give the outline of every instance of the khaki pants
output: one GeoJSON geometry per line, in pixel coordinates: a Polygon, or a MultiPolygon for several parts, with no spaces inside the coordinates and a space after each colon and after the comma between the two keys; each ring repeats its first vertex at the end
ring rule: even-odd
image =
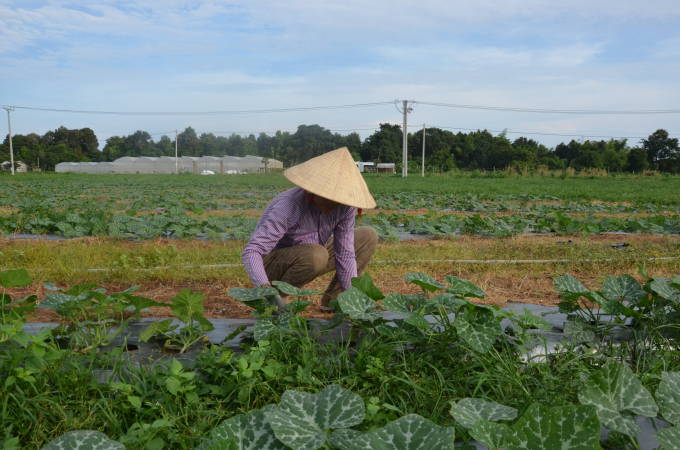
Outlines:
{"type": "MultiPolygon", "coordinates": [[[[318,277],[335,270],[335,260],[333,246],[333,236],[332,235],[325,247],[319,244],[303,244],[274,250],[263,258],[265,271],[270,281],[282,281],[300,288],[318,277]]],[[[362,275],[377,247],[378,237],[376,231],[370,227],[359,227],[354,229],[354,246],[358,276],[362,275]]],[[[336,298],[341,291],[339,281],[336,274],[326,289],[322,302],[326,307],[329,300],[336,298]]]]}

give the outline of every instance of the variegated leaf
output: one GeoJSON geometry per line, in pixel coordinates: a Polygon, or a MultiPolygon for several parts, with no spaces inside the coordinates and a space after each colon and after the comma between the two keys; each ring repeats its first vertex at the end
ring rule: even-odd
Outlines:
{"type": "Polygon", "coordinates": [[[639,283],[630,275],[626,274],[616,278],[609,276],[602,285],[602,294],[609,300],[617,300],[622,299],[636,305],[641,299],[648,295],[641,287],[639,283]]]}
{"type": "Polygon", "coordinates": [[[658,408],[651,395],[633,373],[630,367],[626,364],[611,360],[597,372],[593,374],[586,380],[585,385],[578,396],[581,404],[595,406],[599,419],[606,428],[632,436],[638,436],[642,430],[632,415],[622,412],[628,411],[632,413],[648,417],[655,417],[658,412],[658,408]]]}
{"type": "Polygon", "coordinates": [[[296,287],[284,282],[278,281],[273,281],[272,284],[276,286],[278,290],[287,295],[297,296],[318,295],[323,293],[313,289],[306,289],[302,290],[296,287]]]}
{"type": "Polygon", "coordinates": [[[662,445],[664,450],[680,450],[680,428],[676,427],[660,430],[656,433],[655,438],[658,443],[662,445]]]}
{"type": "Polygon", "coordinates": [[[504,424],[499,424],[484,420],[479,420],[475,422],[470,431],[471,437],[491,449],[498,449],[502,447],[506,436],[509,430],[508,426],[504,424]]]}
{"type": "Polygon", "coordinates": [[[330,385],[317,394],[313,394],[289,390],[282,395],[281,402],[278,407],[267,410],[265,414],[277,438],[286,445],[292,448],[300,450],[316,450],[326,442],[325,430],[351,427],[363,421],[365,413],[364,403],[360,396],[337,385],[330,385]]]}
{"type": "Polygon", "coordinates": [[[68,302],[78,302],[77,298],[73,296],[61,293],[56,293],[50,292],[45,295],[45,299],[40,302],[36,307],[37,308],[48,309],[53,310],[58,312],[62,310],[68,302]]]}
{"type": "Polygon", "coordinates": [[[457,316],[454,322],[454,325],[459,335],[473,348],[477,351],[484,353],[488,351],[502,332],[500,324],[491,310],[484,308],[475,308],[473,311],[457,316]]]}
{"type": "Polygon", "coordinates": [[[680,291],[674,287],[665,279],[654,277],[653,281],[650,284],[650,288],[660,296],[665,299],[670,300],[677,303],[680,303],[680,291]]]}
{"type": "Polygon", "coordinates": [[[469,281],[453,276],[446,276],[445,281],[451,286],[446,289],[448,293],[461,295],[467,297],[472,296],[470,297],[485,298],[485,292],[481,289],[469,281]]]}
{"type": "Polygon", "coordinates": [[[406,316],[405,322],[420,328],[425,329],[431,328],[429,322],[421,315],[416,312],[411,310],[411,300],[406,296],[396,293],[391,293],[382,301],[380,306],[392,312],[406,316]]]}
{"type": "Polygon", "coordinates": [[[224,421],[212,431],[211,437],[211,441],[198,447],[196,450],[209,450],[214,443],[226,440],[231,440],[235,441],[237,450],[283,450],[287,448],[284,444],[277,439],[265,416],[264,410],[255,409],[246,414],[238,415],[224,421]]]}
{"type": "Polygon", "coordinates": [[[42,450],[125,450],[125,446],[119,442],[111,440],[104,434],[98,431],[84,430],[71,431],[55,439],[46,445],[42,450]]]}
{"type": "Polygon", "coordinates": [[[450,412],[457,422],[467,428],[471,428],[477,421],[482,420],[488,421],[511,420],[515,419],[517,415],[517,409],[502,405],[492,401],[488,401],[478,398],[465,398],[456,403],[451,403],[452,407],[450,412]]]}
{"type": "Polygon", "coordinates": [[[469,304],[467,300],[464,300],[453,294],[448,292],[446,293],[439,294],[431,298],[427,299],[427,303],[432,306],[437,307],[453,309],[469,304]]]}
{"type": "Polygon", "coordinates": [[[585,342],[592,342],[595,337],[595,333],[589,329],[588,325],[581,322],[571,321],[565,322],[563,333],[565,338],[578,343],[585,342]]]}
{"type": "Polygon", "coordinates": [[[676,425],[680,425],[680,372],[662,372],[662,380],[656,392],[656,400],[662,415],[667,421],[676,425]]]}
{"type": "Polygon", "coordinates": [[[593,450],[599,442],[600,436],[600,425],[595,410],[592,406],[567,406],[554,408],[549,411],[542,404],[534,403],[519,420],[510,427],[505,439],[504,446],[505,450],[525,450],[529,449],[554,450],[593,450]]]}
{"type": "Polygon", "coordinates": [[[237,287],[231,288],[228,294],[231,297],[239,301],[243,301],[243,302],[256,300],[264,298],[264,297],[277,295],[279,294],[277,290],[270,286],[260,286],[262,287],[250,288],[252,289],[237,287]]]}
{"type": "Polygon", "coordinates": [[[352,319],[359,320],[366,320],[373,321],[382,318],[382,311],[376,309],[377,303],[371,299],[362,292],[356,288],[352,287],[338,295],[337,301],[343,313],[348,314],[352,319]]]}
{"type": "Polygon", "coordinates": [[[404,276],[405,281],[410,282],[419,286],[428,291],[434,292],[445,289],[445,286],[424,273],[416,272],[418,273],[409,273],[404,276]]]}
{"type": "Polygon", "coordinates": [[[590,291],[570,274],[566,274],[555,279],[555,289],[559,292],[565,292],[569,293],[582,294],[590,291]]]}
{"type": "Polygon", "coordinates": [[[370,432],[362,433],[351,430],[340,430],[330,435],[329,442],[334,446],[342,450],[453,450],[454,444],[455,429],[451,427],[446,428],[441,427],[418,415],[410,414],[400,418],[377,430],[370,432]]]}
{"type": "Polygon", "coordinates": [[[273,317],[265,317],[258,320],[253,327],[254,337],[255,341],[265,340],[270,336],[277,331],[277,326],[274,321],[273,317]]]}

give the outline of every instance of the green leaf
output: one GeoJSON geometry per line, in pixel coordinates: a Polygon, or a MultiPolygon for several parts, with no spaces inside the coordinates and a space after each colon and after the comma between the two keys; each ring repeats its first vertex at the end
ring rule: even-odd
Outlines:
{"type": "Polygon", "coordinates": [[[48,443],[42,450],[125,450],[125,446],[119,442],[111,440],[104,434],[98,431],[82,430],[70,431],[48,443]]]}
{"type": "Polygon", "coordinates": [[[343,450],[444,450],[453,450],[454,444],[455,429],[451,427],[441,427],[416,414],[408,414],[388,424],[384,427],[371,432],[363,433],[352,430],[338,430],[329,436],[329,441],[333,446],[343,450]]]}
{"type": "Polygon", "coordinates": [[[214,325],[208,319],[204,318],[202,314],[195,312],[194,315],[195,320],[200,324],[203,332],[209,332],[215,329],[214,325]]]}
{"type": "Polygon", "coordinates": [[[578,294],[583,294],[591,291],[583,285],[570,274],[566,274],[555,279],[555,289],[559,292],[564,292],[578,294]]]}
{"type": "Polygon", "coordinates": [[[145,309],[152,307],[163,306],[169,306],[164,303],[156,302],[155,300],[144,297],[139,296],[135,296],[128,294],[123,294],[123,297],[130,302],[131,305],[134,306],[135,311],[140,312],[145,309]]]}
{"type": "Polygon", "coordinates": [[[442,284],[435,280],[430,276],[423,273],[418,272],[416,273],[409,273],[404,276],[405,281],[410,282],[419,286],[424,289],[433,292],[447,288],[442,284]]]}
{"type": "Polygon", "coordinates": [[[279,292],[274,288],[270,286],[262,286],[249,289],[247,288],[241,288],[239,287],[231,288],[228,295],[236,300],[246,302],[266,298],[264,297],[279,295],[279,292]]]}
{"type": "Polygon", "coordinates": [[[140,335],[140,339],[143,343],[147,341],[153,337],[162,333],[166,333],[170,331],[170,324],[172,323],[172,319],[167,319],[165,320],[152,322],[140,335]]]}
{"type": "Polygon", "coordinates": [[[136,396],[128,395],[127,397],[130,404],[136,408],[141,408],[142,404],[140,397],[136,396]]]}
{"type": "Polygon", "coordinates": [[[276,438],[272,429],[264,414],[264,410],[257,409],[251,411],[245,415],[241,414],[224,421],[211,432],[212,440],[208,443],[200,446],[195,450],[206,450],[216,443],[226,440],[233,440],[236,444],[236,450],[285,450],[287,447],[276,438]]]}
{"type": "Polygon", "coordinates": [[[173,377],[166,377],[165,380],[165,385],[168,391],[173,395],[177,395],[181,386],[180,381],[177,379],[173,377]]]}
{"type": "Polygon", "coordinates": [[[524,307],[524,314],[520,316],[526,327],[530,328],[534,328],[546,331],[552,330],[552,325],[543,318],[539,316],[534,315],[528,308],[524,307]]]}
{"type": "Polygon", "coordinates": [[[221,440],[211,441],[204,445],[199,446],[197,449],[208,450],[239,450],[238,443],[233,439],[227,439],[221,440]]]}
{"type": "Polygon", "coordinates": [[[651,395],[633,373],[631,369],[627,364],[609,360],[604,367],[590,376],[586,381],[584,387],[578,395],[581,404],[595,406],[599,419],[606,428],[632,436],[638,436],[641,431],[640,427],[633,416],[623,412],[628,410],[632,413],[648,417],[655,417],[658,412],[658,408],[651,395]]]}
{"type": "Polygon", "coordinates": [[[278,328],[274,321],[273,317],[265,317],[258,320],[253,327],[254,337],[255,340],[258,341],[266,339],[277,331],[278,328]]]}
{"type": "Polygon", "coordinates": [[[12,336],[12,340],[13,340],[18,343],[21,347],[25,348],[28,347],[30,341],[32,337],[31,335],[27,333],[22,331],[22,332],[17,333],[12,336]]]}
{"type": "Polygon", "coordinates": [[[616,300],[608,300],[601,303],[602,309],[603,314],[615,315],[619,315],[623,309],[623,305],[620,301],[616,300]]]}
{"type": "Polygon", "coordinates": [[[382,311],[376,309],[377,303],[369,298],[355,287],[352,287],[338,295],[337,300],[342,312],[348,314],[352,319],[373,321],[382,318],[382,311]]]}
{"type": "Polygon", "coordinates": [[[501,327],[493,312],[489,309],[477,307],[472,310],[457,316],[454,322],[454,326],[458,332],[459,336],[463,338],[472,348],[479,352],[484,353],[488,351],[502,332],[501,327]]]}
{"type": "Polygon", "coordinates": [[[450,275],[445,278],[445,281],[451,286],[446,289],[448,293],[461,295],[466,297],[470,297],[485,298],[485,292],[481,289],[469,281],[450,275]]]}
{"type": "Polygon", "coordinates": [[[15,269],[11,270],[0,272],[0,285],[5,288],[20,287],[26,286],[30,285],[33,281],[30,277],[28,273],[25,269],[15,269]]]}
{"type": "Polygon", "coordinates": [[[680,291],[679,291],[669,284],[667,280],[656,277],[655,276],[653,280],[650,284],[651,290],[655,292],[660,296],[665,299],[680,303],[680,291]]]}
{"type": "Polygon", "coordinates": [[[411,303],[409,299],[405,296],[397,293],[390,293],[381,303],[381,307],[389,311],[394,312],[398,314],[403,315],[408,317],[412,314],[411,307],[411,303]]]}
{"type": "Polygon", "coordinates": [[[414,313],[407,317],[404,321],[409,324],[422,329],[430,329],[432,325],[422,316],[416,313],[414,313]]]}
{"type": "Polygon", "coordinates": [[[178,295],[171,299],[171,309],[176,316],[182,321],[186,323],[189,322],[194,313],[203,314],[204,310],[203,304],[204,298],[204,294],[200,293],[195,293],[188,288],[181,291],[178,295]]]}
{"type": "Polygon", "coordinates": [[[363,401],[360,396],[335,384],[327,387],[317,394],[293,391],[289,390],[283,394],[278,408],[272,408],[264,412],[277,438],[286,445],[297,450],[316,450],[326,442],[325,430],[351,427],[362,422],[365,414],[363,401]]]}
{"type": "Polygon", "coordinates": [[[279,281],[273,281],[272,284],[277,286],[278,290],[287,295],[298,296],[319,295],[324,293],[313,289],[307,289],[301,290],[298,288],[287,283],[279,281]]]}
{"type": "Polygon", "coordinates": [[[667,421],[675,425],[680,425],[680,372],[662,372],[662,380],[656,392],[656,400],[662,415],[667,421]]]}
{"type": "Polygon", "coordinates": [[[308,306],[312,304],[314,302],[309,301],[305,301],[300,299],[296,299],[287,304],[287,306],[289,311],[294,314],[298,314],[308,307],[308,306]]]}
{"type": "Polygon", "coordinates": [[[445,293],[439,294],[431,298],[427,299],[427,303],[432,306],[437,307],[453,309],[463,306],[468,304],[468,301],[460,298],[452,293],[445,293]]]}
{"type": "Polygon", "coordinates": [[[625,274],[618,278],[608,277],[602,285],[602,294],[609,300],[617,300],[622,299],[636,305],[641,299],[648,295],[641,287],[637,281],[631,275],[625,274]]]}
{"type": "Polygon", "coordinates": [[[359,290],[365,294],[370,298],[377,301],[385,298],[381,291],[376,287],[372,278],[369,273],[365,272],[361,277],[355,277],[351,279],[351,285],[359,290]]]}
{"type": "Polygon", "coordinates": [[[470,431],[471,437],[491,449],[497,449],[502,448],[505,437],[509,430],[508,426],[504,424],[498,424],[484,420],[479,420],[475,422],[470,431]]]}
{"type": "Polygon", "coordinates": [[[48,309],[53,310],[57,312],[63,311],[69,302],[78,302],[77,298],[71,295],[60,293],[55,293],[51,292],[45,294],[45,299],[38,304],[35,308],[48,309]]]}
{"type": "Polygon", "coordinates": [[[595,338],[595,333],[589,329],[588,325],[584,323],[575,321],[567,321],[564,325],[563,333],[564,337],[574,342],[580,343],[585,342],[592,342],[595,338]]]}
{"type": "Polygon", "coordinates": [[[514,408],[502,405],[492,401],[488,401],[478,398],[465,398],[456,403],[451,402],[451,415],[462,425],[467,428],[471,428],[479,420],[489,421],[512,420],[516,418],[518,411],[514,408]]]}
{"type": "Polygon", "coordinates": [[[549,411],[542,404],[534,403],[519,420],[511,426],[505,439],[504,446],[506,450],[532,449],[553,450],[593,450],[598,445],[600,436],[600,425],[595,410],[592,406],[567,406],[554,408],[549,411]]]}
{"type": "Polygon", "coordinates": [[[680,450],[680,428],[674,427],[660,430],[656,433],[655,438],[658,443],[662,445],[664,450],[680,450]]]}

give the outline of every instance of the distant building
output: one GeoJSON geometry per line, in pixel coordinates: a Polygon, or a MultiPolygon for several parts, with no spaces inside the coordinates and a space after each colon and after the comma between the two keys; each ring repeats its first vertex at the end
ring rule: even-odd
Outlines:
{"type": "Polygon", "coordinates": [[[124,156],[112,162],[86,163],[76,163],[66,162],[58,164],[55,168],[55,172],[86,173],[150,174],[199,173],[207,170],[219,174],[246,173],[260,173],[269,172],[283,168],[283,163],[277,160],[253,156],[235,157],[231,156],[217,157],[212,156],[196,157],[183,156],[177,158],[165,156],[161,157],[148,157],[144,156],[138,157],[124,156]]]}
{"type": "MultiPolygon", "coordinates": [[[[28,170],[28,166],[23,163],[24,162],[19,161],[15,161],[15,173],[20,173],[29,171],[28,170]]],[[[4,161],[2,164],[2,170],[5,171],[11,171],[11,163],[8,161],[4,161]]]]}
{"type": "Polygon", "coordinates": [[[394,163],[378,163],[377,166],[377,172],[380,173],[396,173],[396,164],[394,163]]]}
{"type": "Polygon", "coordinates": [[[355,161],[355,163],[357,167],[361,173],[374,171],[373,170],[375,163],[373,162],[365,162],[355,161]]]}
{"type": "Polygon", "coordinates": [[[55,172],[60,173],[79,173],[100,174],[113,173],[113,163],[109,162],[79,162],[75,163],[71,162],[63,162],[55,165],[55,172]]]}

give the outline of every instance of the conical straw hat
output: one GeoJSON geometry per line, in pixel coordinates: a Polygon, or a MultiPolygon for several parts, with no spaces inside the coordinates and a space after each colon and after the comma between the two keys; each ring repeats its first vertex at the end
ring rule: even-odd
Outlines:
{"type": "Polygon", "coordinates": [[[371,209],[377,206],[347,147],[343,147],[314,158],[286,170],[284,174],[288,180],[309,192],[344,205],[365,209],[371,209]]]}

